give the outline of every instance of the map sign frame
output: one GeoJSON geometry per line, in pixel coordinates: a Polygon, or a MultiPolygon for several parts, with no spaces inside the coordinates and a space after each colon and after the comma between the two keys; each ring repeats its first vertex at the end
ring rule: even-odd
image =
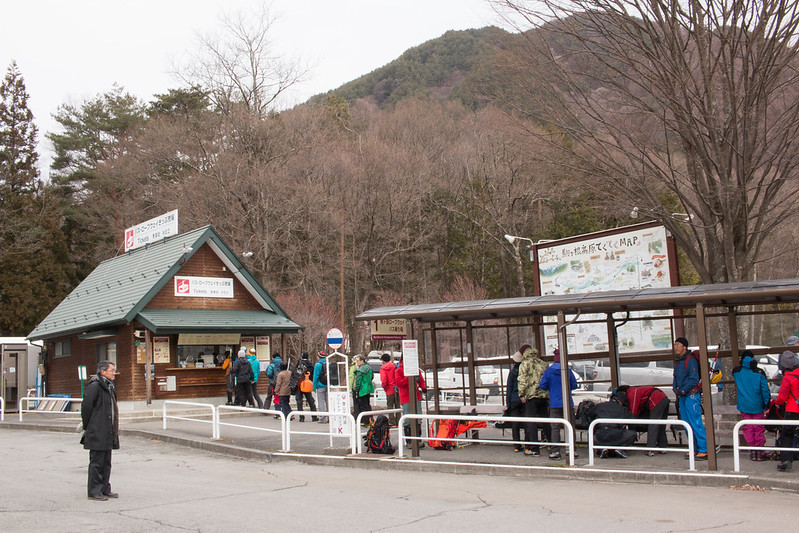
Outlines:
{"type": "MultiPolygon", "coordinates": [[[[676,245],[665,227],[656,223],[647,223],[553,241],[538,245],[535,250],[538,295],[560,295],[675,286],[678,282],[676,259],[676,245]]],[[[671,320],[656,320],[672,316],[671,310],[630,312],[630,320],[618,327],[619,354],[667,350],[672,342],[671,320]]],[[[608,337],[604,314],[584,314],[573,324],[568,327],[566,333],[567,351],[574,354],[608,351],[608,337]],[[591,320],[601,321],[598,323],[584,323],[591,320]]],[[[546,353],[551,354],[558,345],[556,325],[545,325],[544,330],[546,353]]],[[[553,316],[546,321],[555,322],[553,316]]]]}

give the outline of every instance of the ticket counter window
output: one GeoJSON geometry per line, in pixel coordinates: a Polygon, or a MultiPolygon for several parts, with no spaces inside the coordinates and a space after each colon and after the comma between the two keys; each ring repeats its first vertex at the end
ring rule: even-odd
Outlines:
{"type": "Polygon", "coordinates": [[[178,345],[177,350],[178,357],[177,364],[178,368],[213,368],[221,366],[224,361],[226,351],[235,353],[234,346],[216,345],[178,345]]]}

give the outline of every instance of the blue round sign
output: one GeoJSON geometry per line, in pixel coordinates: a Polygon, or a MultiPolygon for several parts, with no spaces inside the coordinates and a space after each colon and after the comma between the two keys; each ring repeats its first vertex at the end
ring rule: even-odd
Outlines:
{"type": "Polygon", "coordinates": [[[338,349],[343,343],[343,334],[338,328],[334,328],[329,330],[327,334],[327,343],[330,347],[334,349],[338,349]]]}

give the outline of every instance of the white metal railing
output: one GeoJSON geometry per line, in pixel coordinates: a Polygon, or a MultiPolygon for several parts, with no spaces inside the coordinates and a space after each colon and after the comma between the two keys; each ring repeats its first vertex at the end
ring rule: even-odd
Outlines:
{"type": "MultiPolygon", "coordinates": [[[[83,400],[82,398],[60,397],[30,397],[26,396],[19,399],[19,421],[23,421],[23,414],[26,413],[37,412],[35,405],[33,409],[29,408],[30,402],[36,402],[37,404],[41,401],[60,401],[81,403],[83,400]],[[23,409],[23,403],[27,406],[23,409]]],[[[80,415],[80,412],[70,411],[37,411],[39,412],[53,414],[76,415],[80,415]]]]}
{"type": "Polygon", "coordinates": [[[221,427],[224,426],[248,429],[276,433],[280,433],[281,437],[281,451],[288,450],[286,439],[286,418],[282,411],[276,410],[269,410],[250,407],[221,405],[216,408],[215,424],[216,422],[216,438],[221,438],[221,427]],[[239,424],[221,421],[221,415],[223,411],[239,412],[277,416],[279,417],[281,422],[280,429],[276,429],[249,425],[239,424]]]}
{"type": "Polygon", "coordinates": [[[758,425],[781,426],[788,425],[799,426],[799,420],[766,420],[749,419],[739,421],[734,427],[733,434],[734,472],[740,471],[740,459],[739,454],[740,450],[758,450],[781,451],[797,451],[797,448],[771,446],[773,447],[765,446],[756,447],[752,446],[740,446],[739,433],[742,426],[747,425],[758,425]]]}
{"type": "Polygon", "coordinates": [[[5,404],[5,400],[1,395],[0,397],[0,421],[4,421],[5,404]]]}
{"type": "MultiPolygon", "coordinates": [[[[403,409],[385,409],[383,410],[379,410],[360,412],[356,420],[356,426],[355,424],[357,435],[356,441],[357,447],[357,453],[363,453],[363,438],[364,434],[361,433],[361,426],[363,418],[368,416],[370,417],[375,415],[401,413],[403,409]]],[[[402,438],[401,433],[398,438],[402,438]]]]}
{"type": "MultiPolygon", "coordinates": [[[[294,431],[295,434],[316,435],[329,435],[332,446],[332,437],[348,437],[350,441],[350,447],[354,455],[357,449],[356,444],[356,438],[355,419],[351,413],[346,413],[323,411],[316,411],[316,416],[329,417],[330,420],[327,431],[294,431]],[[332,423],[332,418],[343,417],[348,419],[350,431],[347,433],[342,432],[335,434],[329,429],[332,423]]],[[[296,416],[304,416],[310,412],[302,411],[290,411],[284,433],[285,437],[285,450],[291,451],[291,420],[296,416]]]]}
{"type": "Polygon", "coordinates": [[[172,400],[165,400],[162,407],[163,430],[167,429],[167,419],[190,421],[204,423],[210,423],[212,427],[212,439],[218,439],[217,409],[213,404],[172,400]],[[189,417],[187,416],[167,415],[167,405],[193,406],[203,408],[210,408],[211,412],[211,420],[207,420],[189,417]]]}
{"type": "MultiPolygon", "coordinates": [[[[401,428],[406,419],[427,420],[455,420],[492,422],[497,421],[564,425],[566,441],[556,443],[540,441],[521,441],[471,438],[465,437],[457,437],[442,439],[452,442],[472,442],[505,444],[509,443],[532,444],[542,446],[564,446],[568,447],[570,465],[574,466],[574,429],[570,422],[562,418],[536,417],[504,417],[500,415],[495,416],[475,415],[449,415],[443,416],[439,414],[406,414],[401,417],[399,424],[401,428]]],[[[425,437],[417,437],[405,436],[399,439],[398,454],[400,458],[404,456],[404,440],[421,440],[425,437]]]]}
{"type": "Polygon", "coordinates": [[[598,418],[591,422],[588,429],[588,448],[589,466],[594,466],[594,429],[597,424],[646,425],[680,425],[684,427],[687,434],[688,448],[660,448],[654,447],[603,445],[595,446],[601,449],[636,450],[668,452],[687,452],[689,455],[689,470],[695,471],[695,461],[693,431],[690,425],[686,421],[669,419],[648,419],[598,418]]]}

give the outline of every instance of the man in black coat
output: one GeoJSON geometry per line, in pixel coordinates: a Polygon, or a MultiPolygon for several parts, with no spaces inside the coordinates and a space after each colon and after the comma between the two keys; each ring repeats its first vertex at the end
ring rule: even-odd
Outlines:
{"type": "Polygon", "coordinates": [[[84,433],[81,442],[85,449],[89,450],[88,487],[88,498],[92,500],[105,501],[111,498],[117,498],[118,494],[111,490],[110,481],[112,450],[119,449],[118,426],[118,412],[115,385],[116,372],[114,363],[104,361],[98,364],[97,375],[92,377],[86,388],[81,408],[81,414],[84,433]]]}

